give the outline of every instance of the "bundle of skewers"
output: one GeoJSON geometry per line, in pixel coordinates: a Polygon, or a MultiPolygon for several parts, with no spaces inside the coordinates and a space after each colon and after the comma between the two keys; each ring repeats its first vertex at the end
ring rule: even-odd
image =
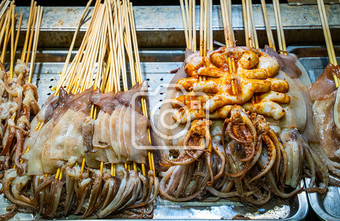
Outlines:
{"type": "Polygon", "coordinates": [[[153,154],[144,148],[150,145],[145,93],[147,93],[147,83],[142,81],[132,4],[128,1],[113,1],[106,0],[102,3],[98,0],[95,4],[89,25],[76,56],[70,61],[72,52],[77,34],[92,1],[89,1],[75,32],[66,61],[54,94],[50,96],[32,121],[30,130],[23,144],[23,151],[19,158],[20,162],[15,168],[7,169],[2,180],[5,196],[15,204],[17,211],[38,213],[42,217],[65,217],[72,214],[84,217],[152,218],[154,207],[154,202],[158,194],[158,180],[154,173],[153,154]],[[130,83],[127,74],[127,62],[130,70],[130,83]]]}
{"type": "Polygon", "coordinates": [[[234,38],[231,19],[231,0],[221,1],[222,20],[224,25],[225,41],[226,46],[213,51],[211,23],[211,1],[205,0],[200,3],[200,52],[195,52],[194,24],[192,2],[181,4],[184,25],[187,38],[187,50],[185,63],[171,82],[165,99],[172,102],[163,104],[161,112],[172,110],[172,119],[159,121],[171,125],[180,125],[174,130],[168,130],[169,126],[158,123],[157,128],[172,139],[159,139],[155,142],[164,148],[159,155],[159,168],[161,172],[160,195],[171,201],[207,200],[224,198],[254,205],[263,205],[275,196],[286,199],[291,198],[303,190],[323,193],[327,191],[329,179],[328,170],[315,149],[308,142],[314,140],[311,108],[307,109],[311,103],[308,96],[306,76],[294,56],[287,55],[278,1],[273,1],[278,30],[279,54],[275,51],[275,45],[266,13],[266,6],[262,0],[270,48],[266,46],[265,53],[259,49],[252,11],[252,4],[250,0],[242,1],[246,42],[246,47],[237,47],[234,38]],[[308,187],[304,187],[301,179],[308,175],[313,179],[308,187]]]}

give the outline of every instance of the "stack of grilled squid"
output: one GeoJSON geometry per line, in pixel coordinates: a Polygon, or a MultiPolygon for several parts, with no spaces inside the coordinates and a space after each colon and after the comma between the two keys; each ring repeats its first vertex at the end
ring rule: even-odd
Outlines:
{"type": "Polygon", "coordinates": [[[20,173],[16,168],[6,170],[3,180],[5,196],[18,206],[19,211],[37,212],[44,217],[55,217],[66,216],[71,214],[101,218],[109,216],[113,217],[146,218],[152,217],[153,203],[158,194],[158,181],[150,169],[148,178],[139,171],[133,170],[129,171],[123,166],[117,166],[116,175],[112,176],[110,170],[104,168],[100,169],[100,162],[117,164],[132,161],[145,164],[147,157],[146,150],[139,150],[130,144],[134,140],[139,145],[146,145],[148,141],[146,134],[148,120],[142,115],[140,105],[135,105],[131,102],[135,93],[147,90],[147,85],[145,81],[142,85],[137,85],[127,92],[111,93],[102,93],[98,90],[89,89],[79,94],[71,94],[61,89],[58,96],[51,95],[43,106],[41,110],[32,121],[29,137],[25,140],[24,147],[30,149],[23,157],[22,170],[20,173]],[[91,104],[96,104],[100,108],[97,120],[90,118],[91,104]],[[137,136],[132,137],[131,132],[134,127],[138,128],[137,136]],[[64,172],[52,177],[46,174],[54,174],[59,168],[64,172]],[[38,122],[44,122],[43,126],[39,130],[35,129],[38,122]],[[86,158],[86,168],[81,168],[82,158],[86,158]],[[131,115],[135,115],[136,121],[132,121],[131,115]]]}

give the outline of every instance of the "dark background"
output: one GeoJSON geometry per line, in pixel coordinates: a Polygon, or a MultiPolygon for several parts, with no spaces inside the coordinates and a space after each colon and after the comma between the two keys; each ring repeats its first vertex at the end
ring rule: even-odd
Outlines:
{"type": "MultiPolygon", "coordinates": [[[[37,4],[39,5],[46,6],[85,6],[87,2],[86,0],[80,0],[76,1],[68,0],[37,0],[37,4]]],[[[179,5],[179,0],[129,0],[136,6],[141,6],[160,5],[179,5]]],[[[16,0],[15,2],[17,6],[29,6],[31,1],[29,0],[16,0]]],[[[213,4],[215,5],[219,5],[221,1],[217,0],[213,0],[213,4]]],[[[232,3],[235,4],[241,4],[241,0],[233,0],[232,3]]],[[[253,4],[260,4],[260,0],[253,0],[253,4]]],[[[279,2],[281,3],[285,3],[288,1],[284,0],[279,2]]],[[[199,4],[199,1],[196,0],[196,4],[199,4]]],[[[266,2],[270,3],[273,1],[267,1],[266,2]]],[[[93,5],[95,1],[96,0],[93,0],[93,5]]]]}

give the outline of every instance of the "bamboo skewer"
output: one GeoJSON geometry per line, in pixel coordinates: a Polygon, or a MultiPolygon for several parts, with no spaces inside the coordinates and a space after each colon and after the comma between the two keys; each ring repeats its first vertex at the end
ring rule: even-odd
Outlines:
{"type": "Polygon", "coordinates": [[[232,21],[232,4],[231,0],[227,0],[227,4],[226,5],[228,12],[227,20],[227,24],[229,24],[229,34],[230,38],[229,39],[231,47],[235,46],[236,43],[234,34],[233,30],[232,21]]]}
{"type": "Polygon", "coordinates": [[[245,19],[247,20],[243,23],[246,25],[245,32],[246,30],[246,34],[248,41],[248,47],[252,48],[254,47],[253,40],[253,36],[252,27],[250,19],[249,0],[245,0],[245,12],[244,21],[245,19]]]}
{"type": "Polygon", "coordinates": [[[31,83],[34,70],[35,59],[36,57],[36,53],[38,42],[40,30],[41,22],[42,21],[43,7],[39,6],[38,5],[37,20],[35,30],[34,41],[33,46],[31,60],[30,65],[29,80],[27,80],[31,83]]]}
{"type": "MultiPolygon", "coordinates": [[[[196,11],[195,13],[196,8],[195,1],[193,0],[185,0],[187,1],[180,0],[181,10],[184,32],[186,43],[186,47],[190,50],[194,51],[194,53],[197,49],[196,41],[196,24],[195,17],[196,11]]],[[[204,32],[201,33],[204,34],[204,32]]]]}
{"type": "MultiPolygon", "coordinates": [[[[3,0],[2,2],[1,0],[0,7],[0,8],[2,12],[2,8],[5,4],[7,0],[3,0]]],[[[1,19],[1,15],[0,17],[1,19]]]]}
{"type": "Polygon", "coordinates": [[[323,0],[318,0],[317,2],[318,4],[319,12],[322,25],[325,38],[326,42],[327,49],[331,64],[337,65],[337,62],[334,49],[329,27],[326,14],[325,8],[323,0]]]}
{"type": "MultiPolygon", "coordinates": [[[[334,49],[331,35],[327,19],[324,2],[323,0],[317,0],[317,1],[319,12],[320,17],[323,29],[323,31],[325,38],[327,50],[330,62],[331,63],[334,65],[337,65],[337,61],[334,49]]],[[[333,73],[333,77],[336,87],[339,87],[340,83],[340,79],[337,77],[335,73],[333,73]]]]}
{"type": "Polygon", "coordinates": [[[9,32],[10,23],[11,17],[11,12],[8,8],[7,15],[7,23],[4,24],[6,24],[5,31],[5,35],[2,37],[4,37],[3,41],[4,40],[1,56],[1,63],[4,63],[6,53],[7,43],[8,42],[7,39],[9,39],[10,36],[8,36],[9,32]]]}
{"type": "Polygon", "coordinates": [[[284,34],[281,18],[279,2],[278,0],[273,0],[273,3],[274,13],[277,29],[277,34],[279,46],[280,53],[284,54],[288,54],[285,52],[287,51],[286,46],[284,34]]]}
{"type": "Polygon", "coordinates": [[[7,11],[5,15],[1,20],[2,25],[1,23],[1,25],[2,29],[1,27],[0,40],[0,47],[3,41],[4,40],[5,42],[6,36],[5,38],[5,34],[8,24],[7,25],[8,21],[9,17],[8,18],[9,12],[7,11]]]}
{"type": "Polygon", "coordinates": [[[11,55],[10,64],[10,78],[14,77],[13,76],[14,59],[15,54],[14,47],[15,37],[14,33],[15,19],[14,13],[15,15],[15,6],[13,1],[11,4],[11,24],[12,22],[11,29],[11,50],[10,57],[11,55]]]}
{"type": "MultiPolygon", "coordinates": [[[[30,55],[31,48],[33,40],[34,28],[36,20],[37,12],[37,7],[38,6],[34,6],[33,11],[33,18],[32,23],[30,36],[28,44],[28,49],[25,61],[26,61],[26,65],[27,67],[28,63],[30,55]]],[[[36,5],[36,1],[35,4],[36,5]]]]}
{"type": "Polygon", "coordinates": [[[252,38],[252,43],[254,48],[258,49],[259,47],[258,39],[256,30],[255,25],[253,14],[252,0],[247,0],[249,18],[250,22],[249,23],[250,27],[250,31],[252,38]]]}
{"type": "Polygon", "coordinates": [[[227,13],[225,9],[226,8],[225,3],[225,1],[224,0],[220,0],[221,13],[222,17],[223,28],[225,40],[225,44],[228,48],[229,43],[228,34],[226,16],[229,16],[225,13],[227,13]]]}
{"type": "Polygon", "coordinates": [[[188,23],[189,45],[189,46],[192,51],[193,45],[192,46],[193,42],[192,23],[192,0],[189,0],[189,2],[188,4],[188,0],[186,0],[187,6],[186,4],[187,8],[186,6],[187,12],[187,19],[188,17],[187,21],[188,23]]]}
{"type": "MultiPolygon", "coordinates": [[[[16,54],[16,52],[18,43],[20,32],[22,22],[23,14],[22,12],[20,15],[18,27],[16,35],[14,50],[16,54]]],[[[15,55],[14,56],[15,58],[15,55]]]]}
{"type": "Polygon", "coordinates": [[[3,16],[0,20],[0,45],[1,45],[4,33],[6,20],[7,18],[7,16],[3,16]]]}
{"type": "Polygon", "coordinates": [[[24,62],[25,62],[26,53],[27,47],[30,31],[30,29],[33,17],[33,11],[36,3],[32,0],[31,0],[30,11],[29,18],[27,26],[26,35],[24,44],[21,57],[21,61],[24,62]]]}
{"type": "Polygon", "coordinates": [[[7,8],[11,2],[8,0],[4,1],[1,3],[2,7],[1,5],[2,8],[0,12],[0,17],[1,19],[4,14],[7,8]]]}
{"type": "Polygon", "coordinates": [[[281,15],[280,11],[279,0],[274,0],[275,3],[276,1],[277,11],[279,21],[280,31],[281,38],[283,49],[282,47],[283,53],[283,54],[287,55],[287,53],[285,38],[284,34],[283,27],[281,19],[281,15]]]}
{"type": "Polygon", "coordinates": [[[207,53],[207,41],[208,43],[207,38],[207,28],[208,16],[207,7],[208,9],[207,3],[208,5],[208,0],[203,0],[204,4],[203,8],[204,12],[203,15],[204,20],[202,21],[204,22],[203,25],[204,34],[203,41],[203,57],[206,57],[207,53]]]}
{"type": "MultiPolygon", "coordinates": [[[[14,36],[12,34],[13,27],[14,28],[17,15],[15,13],[14,17],[14,21],[12,18],[12,13],[14,10],[15,9],[11,6],[8,10],[9,20],[6,29],[6,33],[4,37],[4,41],[3,50],[1,55],[2,63],[5,63],[6,54],[7,50],[7,47],[9,42],[12,38],[10,37],[14,36]]],[[[10,46],[10,55],[14,54],[13,53],[14,45],[12,43],[10,46]],[[11,46],[13,45],[13,47],[11,46]]]]}
{"type": "Polygon", "coordinates": [[[81,25],[83,21],[87,11],[88,11],[90,4],[91,6],[92,0],[89,0],[81,17],[77,26],[75,33],[74,33],[70,48],[69,49],[68,55],[67,55],[65,63],[62,71],[62,75],[65,74],[68,65],[71,57],[72,51],[73,50],[77,35],[80,29],[81,25]]]}
{"type": "Polygon", "coordinates": [[[249,24],[248,13],[246,0],[242,0],[242,6],[243,18],[245,34],[245,38],[246,46],[248,47],[252,47],[251,32],[250,34],[249,28],[249,24]]]}
{"type": "Polygon", "coordinates": [[[209,45],[210,45],[208,49],[211,50],[213,50],[213,31],[212,16],[212,7],[213,3],[212,0],[208,0],[209,2],[209,45]]]}
{"type": "Polygon", "coordinates": [[[204,12],[203,8],[204,4],[204,1],[202,0],[200,3],[200,56],[203,56],[203,51],[204,49],[203,48],[204,42],[203,35],[204,37],[203,32],[203,26],[204,14],[203,16],[204,12]]]}
{"type": "Polygon", "coordinates": [[[273,36],[273,35],[270,24],[268,17],[266,6],[266,4],[265,0],[261,0],[261,3],[263,14],[264,19],[265,23],[267,37],[268,39],[269,47],[273,48],[274,51],[276,51],[275,42],[273,36]]]}
{"type": "Polygon", "coordinates": [[[193,28],[193,50],[195,53],[197,49],[195,48],[197,48],[196,39],[196,15],[195,17],[196,11],[196,5],[195,0],[192,0],[193,2],[192,14],[193,28]]]}

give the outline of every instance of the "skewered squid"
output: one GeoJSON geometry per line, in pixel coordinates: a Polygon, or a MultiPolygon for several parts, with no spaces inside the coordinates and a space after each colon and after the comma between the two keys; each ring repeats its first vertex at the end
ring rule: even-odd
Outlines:
{"type": "MultiPolygon", "coordinates": [[[[53,95],[48,99],[32,122],[32,125],[37,125],[37,121],[44,122],[39,130],[31,126],[30,137],[26,139],[20,152],[21,160],[20,167],[6,170],[3,180],[4,192],[7,198],[18,206],[23,206],[26,212],[37,212],[44,217],[58,217],[72,214],[95,218],[114,217],[120,215],[116,211],[120,211],[133,217],[148,218],[153,217],[154,202],[158,194],[159,182],[153,171],[149,170],[146,174],[136,170],[130,171],[122,165],[118,165],[114,175],[107,165],[124,162],[131,160],[145,164],[147,155],[146,150],[133,146],[133,139],[137,145],[149,145],[146,132],[148,125],[148,120],[141,114],[140,97],[132,100],[133,94],[147,90],[147,83],[145,82],[125,92],[103,94],[90,88],[79,94],[68,93],[61,88],[58,96],[53,95]],[[96,120],[89,118],[92,104],[98,105],[99,115],[96,120]],[[137,136],[133,136],[131,132],[134,123],[137,136]],[[135,115],[136,120],[132,121],[131,115],[135,115]],[[57,174],[52,176],[47,174],[57,174]],[[117,110],[120,114],[116,114],[117,110]]],[[[23,129],[25,122],[19,119],[23,129]]]]}
{"type": "Polygon", "coordinates": [[[20,161],[24,149],[23,145],[31,126],[30,119],[38,113],[40,109],[37,103],[38,98],[36,86],[29,83],[25,78],[29,70],[24,63],[18,60],[13,72],[12,77],[9,72],[7,73],[3,65],[0,63],[1,70],[0,71],[0,139],[0,145],[2,146],[0,167],[1,175],[4,169],[8,169],[14,166],[18,168],[20,175],[23,171],[20,161]]]}

